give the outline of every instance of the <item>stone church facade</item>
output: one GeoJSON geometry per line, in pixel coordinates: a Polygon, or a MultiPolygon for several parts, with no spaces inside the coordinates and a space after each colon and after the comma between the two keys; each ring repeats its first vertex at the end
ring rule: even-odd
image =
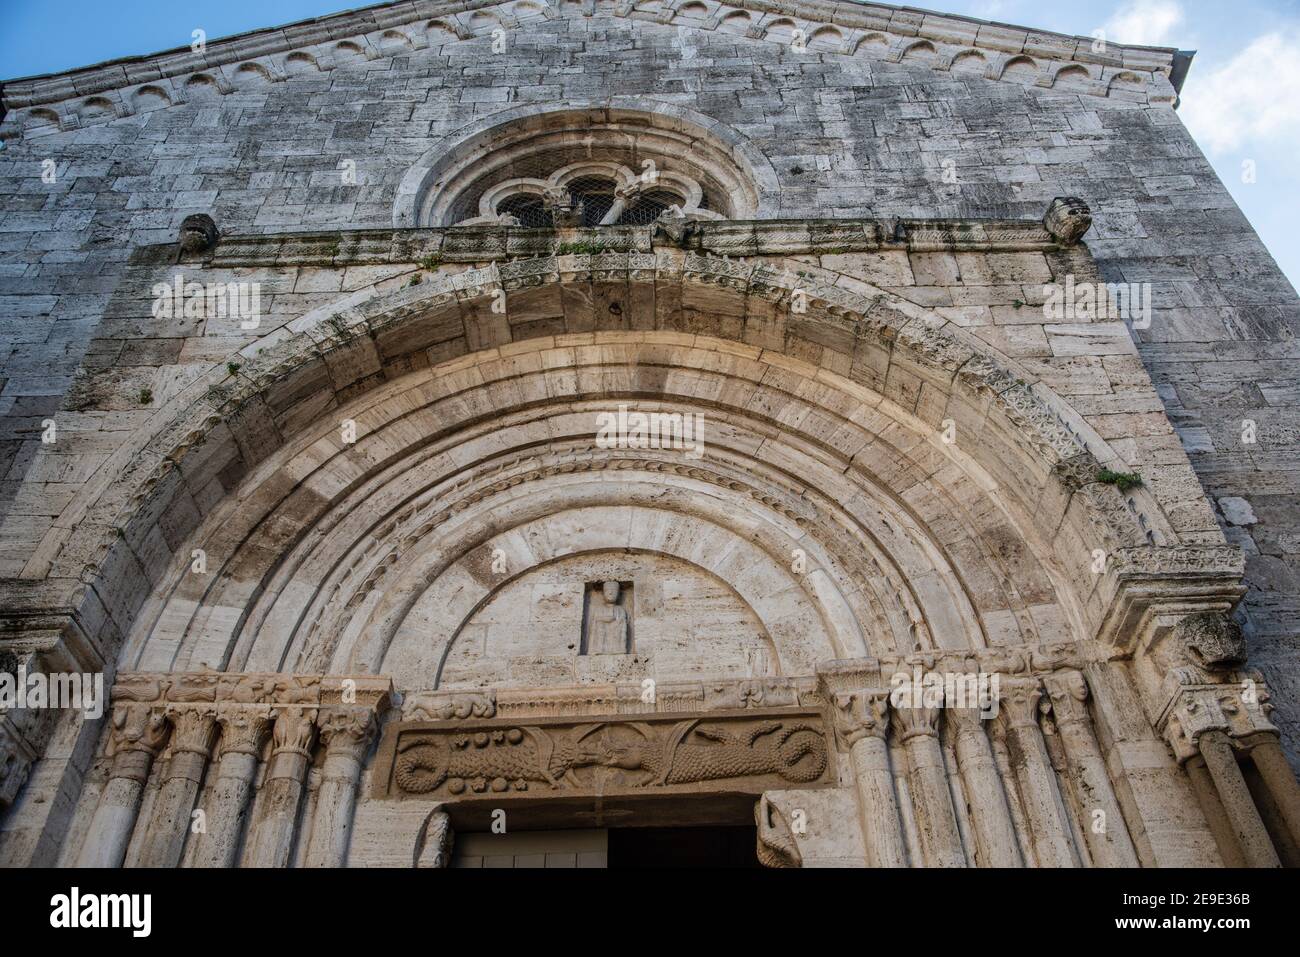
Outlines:
{"type": "Polygon", "coordinates": [[[0,862],[7,866],[570,866],[613,862],[617,835],[638,828],[748,829],[752,857],[769,866],[1279,866],[1300,856],[1300,791],[1290,764],[1299,714],[1295,297],[1174,111],[1189,56],[874,4],[743,0],[428,2],[396,2],[172,52],[4,84],[0,161],[0,515],[0,652],[8,675],[107,674],[112,696],[101,718],[74,709],[10,708],[0,715],[0,862]]]}

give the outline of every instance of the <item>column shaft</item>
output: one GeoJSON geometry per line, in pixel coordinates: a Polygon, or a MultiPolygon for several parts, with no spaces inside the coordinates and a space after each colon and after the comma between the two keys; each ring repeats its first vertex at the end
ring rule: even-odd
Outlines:
{"type": "Polygon", "coordinates": [[[250,832],[245,860],[248,866],[278,868],[288,867],[293,844],[294,832],[306,776],[310,763],[311,747],[317,713],[314,709],[292,708],[277,715],[273,732],[275,745],[262,795],[262,804],[250,832]]]}
{"type": "Polygon", "coordinates": [[[1214,729],[1202,732],[1196,743],[1209,771],[1229,822],[1245,858],[1248,867],[1281,867],[1280,861],[1237,763],[1230,741],[1222,730],[1214,729]]]}
{"type": "Polygon", "coordinates": [[[365,755],[374,727],[373,715],[368,711],[339,708],[326,713],[321,721],[320,734],[326,745],[326,754],[304,864],[308,867],[341,867],[346,862],[356,798],[356,793],[365,755]]]}
{"type": "Polygon", "coordinates": [[[1295,845],[1300,849],[1300,785],[1276,737],[1270,735],[1265,737],[1251,749],[1250,755],[1264,783],[1275,802],[1295,845]]]}
{"type": "Polygon", "coordinates": [[[1063,818],[1054,788],[1054,776],[1037,721],[1041,690],[1036,679],[1008,679],[1001,682],[1002,695],[999,708],[999,718],[1003,721],[1010,764],[1020,778],[1022,803],[1039,867],[1070,867],[1076,864],[1069,838],[1070,826],[1063,818]]]}
{"type": "Polygon", "coordinates": [[[999,867],[1019,867],[1023,865],[1006,796],[994,755],[978,711],[971,709],[955,709],[950,712],[956,725],[955,747],[959,772],[965,785],[982,866],[999,867]]]}
{"type": "Polygon", "coordinates": [[[136,823],[139,806],[154,758],[166,738],[168,725],[163,714],[147,704],[129,704],[115,708],[109,746],[113,761],[109,779],[101,795],[77,859],[78,867],[121,867],[136,823]]]}
{"type": "Polygon", "coordinates": [[[218,718],[222,731],[217,778],[210,794],[204,829],[200,834],[193,862],[194,867],[228,868],[235,866],[253,789],[253,781],[258,765],[261,745],[270,720],[270,709],[266,706],[238,706],[221,712],[218,718]]]}
{"type": "Polygon", "coordinates": [[[909,776],[918,835],[926,865],[934,867],[965,867],[967,863],[953,806],[937,730],[940,708],[912,706],[895,708],[901,732],[901,739],[907,751],[911,768],[909,776]]]}
{"type": "Polygon", "coordinates": [[[1095,865],[1102,867],[1138,867],[1138,857],[1130,837],[1086,708],[1087,686],[1082,674],[1076,670],[1054,674],[1047,681],[1057,727],[1065,752],[1070,774],[1083,819],[1080,823],[1095,865]]]}

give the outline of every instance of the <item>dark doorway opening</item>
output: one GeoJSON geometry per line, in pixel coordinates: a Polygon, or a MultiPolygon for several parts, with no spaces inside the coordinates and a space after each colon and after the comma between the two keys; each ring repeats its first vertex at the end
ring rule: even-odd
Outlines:
{"type": "Polygon", "coordinates": [[[756,827],[744,826],[654,827],[612,828],[608,831],[608,867],[625,869],[665,867],[670,868],[761,868],[756,852],[756,827]]]}

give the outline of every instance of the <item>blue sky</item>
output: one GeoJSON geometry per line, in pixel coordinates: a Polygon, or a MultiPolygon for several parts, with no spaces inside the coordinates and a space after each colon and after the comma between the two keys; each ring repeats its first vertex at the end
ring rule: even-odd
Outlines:
{"type": "MultiPolygon", "coordinates": [[[[1295,286],[1300,286],[1300,231],[1295,228],[1300,178],[1300,0],[1099,0],[937,0],[933,3],[912,1],[915,6],[1086,36],[1101,30],[1110,41],[1171,46],[1198,51],[1183,92],[1182,115],[1221,177],[1295,286]],[[1244,182],[1243,163],[1253,164],[1255,182],[1244,182]]],[[[8,78],[64,70],[126,55],[148,53],[190,44],[192,31],[201,27],[210,39],[365,5],[327,0],[191,0],[185,3],[137,0],[0,0],[0,77],[8,78]]]]}

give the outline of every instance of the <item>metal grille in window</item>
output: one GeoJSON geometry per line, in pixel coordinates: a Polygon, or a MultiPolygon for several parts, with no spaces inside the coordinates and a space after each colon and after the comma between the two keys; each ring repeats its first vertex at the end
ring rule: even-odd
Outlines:
{"type": "Polygon", "coordinates": [[[524,194],[506,197],[497,204],[498,215],[515,217],[521,226],[529,228],[552,228],[554,224],[553,216],[550,210],[546,208],[542,197],[524,194]]]}

